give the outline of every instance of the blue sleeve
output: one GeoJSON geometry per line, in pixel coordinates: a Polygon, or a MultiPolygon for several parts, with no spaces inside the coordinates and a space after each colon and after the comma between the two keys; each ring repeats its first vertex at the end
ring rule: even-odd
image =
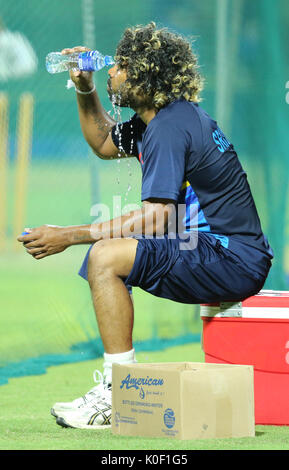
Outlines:
{"type": "Polygon", "coordinates": [[[148,127],[146,133],[143,143],[142,152],[142,170],[143,172],[141,201],[151,198],[169,199],[177,201],[179,197],[180,190],[184,180],[186,155],[188,147],[188,139],[185,132],[176,124],[164,121],[148,127]]]}

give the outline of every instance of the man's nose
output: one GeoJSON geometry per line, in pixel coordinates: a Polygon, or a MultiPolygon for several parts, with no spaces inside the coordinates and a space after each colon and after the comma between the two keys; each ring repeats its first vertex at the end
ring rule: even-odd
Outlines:
{"type": "Polygon", "coordinates": [[[112,76],[115,75],[116,69],[116,65],[115,65],[108,70],[108,75],[109,73],[110,77],[114,77],[112,76]]]}

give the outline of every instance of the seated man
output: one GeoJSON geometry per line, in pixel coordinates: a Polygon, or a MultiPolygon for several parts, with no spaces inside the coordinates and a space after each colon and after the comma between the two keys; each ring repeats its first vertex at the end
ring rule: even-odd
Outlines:
{"type": "MultiPolygon", "coordinates": [[[[111,372],[113,363],[131,363],[135,361],[132,337],[134,312],[130,292],[130,286],[137,286],[154,295],[178,302],[193,304],[217,301],[239,301],[260,291],[263,286],[271,266],[272,252],[264,235],[246,176],[234,148],[213,119],[198,104],[203,81],[199,75],[197,61],[189,43],[184,38],[165,29],[157,29],[153,22],[147,25],[126,29],[116,51],[116,64],[110,69],[107,89],[111,100],[121,107],[131,107],[135,113],[130,120],[119,125],[104,110],[96,92],[91,73],[71,71],[70,75],[75,85],[81,126],[85,139],[100,158],[137,157],[140,163],[142,172],[141,208],[109,221],[91,225],[64,227],[43,226],[29,230],[30,234],[19,238],[31,255],[38,259],[61,252],[69,246],[84,243],[91,245],[80,272],[89,283],[100,334],[104,347],[104,373],[100,377],[100,383],[84,396],[69,403],[56,403],[51,411],[62,426],[96,429],[109,425],[111,417],[111,372]],[[186,235],[173,224],[185,204],[184,222],[186,235]]],[[[62,50],[63,54],[88,50],[81,47],[62,50]]]]}

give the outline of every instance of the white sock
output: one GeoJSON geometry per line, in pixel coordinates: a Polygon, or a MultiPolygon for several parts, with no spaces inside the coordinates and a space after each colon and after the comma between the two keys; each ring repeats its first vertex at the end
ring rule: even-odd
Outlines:
{"type": "Polygon", "coordinates": [[[111,383],[112,381],[112,363],[127,364],[135,363],[137,362],[135,358],[135,351],[133,348],[132,350],[125,352],[116,354],[112,354],[104,353],[104,378],[106,383],[111,383]]]}

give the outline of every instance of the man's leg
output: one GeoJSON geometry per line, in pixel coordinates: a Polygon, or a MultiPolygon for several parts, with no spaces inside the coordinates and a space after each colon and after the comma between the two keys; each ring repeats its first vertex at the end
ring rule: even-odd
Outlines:
{"type": "Polygon", "coordinates": [[[88,279],[91,290],[92,298],[101,338],[104,346],[105,352],[109,354],[118,354],[132,350],[132,335],[134,314],[132,301],[123,280],[130,272],[134,263],[138,241],[134,239],[110,239],[98,242],[93,246],[89,254],[88,269],[88,279]]]}
{"type": "Polygon", "coordinates": [[[104,383],[101,379],[98,385],[90,390],[86,395],[68,403],[56,403],[50,412],[57,417],[57,424],[66,427],[86,428],[91,429],[105,428],[111,421],[111,397],[112,363],[120,363],[124,364],[136,362],[132,345],[132,335],[134,314],[132,301],[123,280],[130,272],[133,266],[138,242],[133,239],[113,239],[98,242],[90,249],[88,261],[88,278],[97,320],[105,351],[104,356],[104,383]]]}

